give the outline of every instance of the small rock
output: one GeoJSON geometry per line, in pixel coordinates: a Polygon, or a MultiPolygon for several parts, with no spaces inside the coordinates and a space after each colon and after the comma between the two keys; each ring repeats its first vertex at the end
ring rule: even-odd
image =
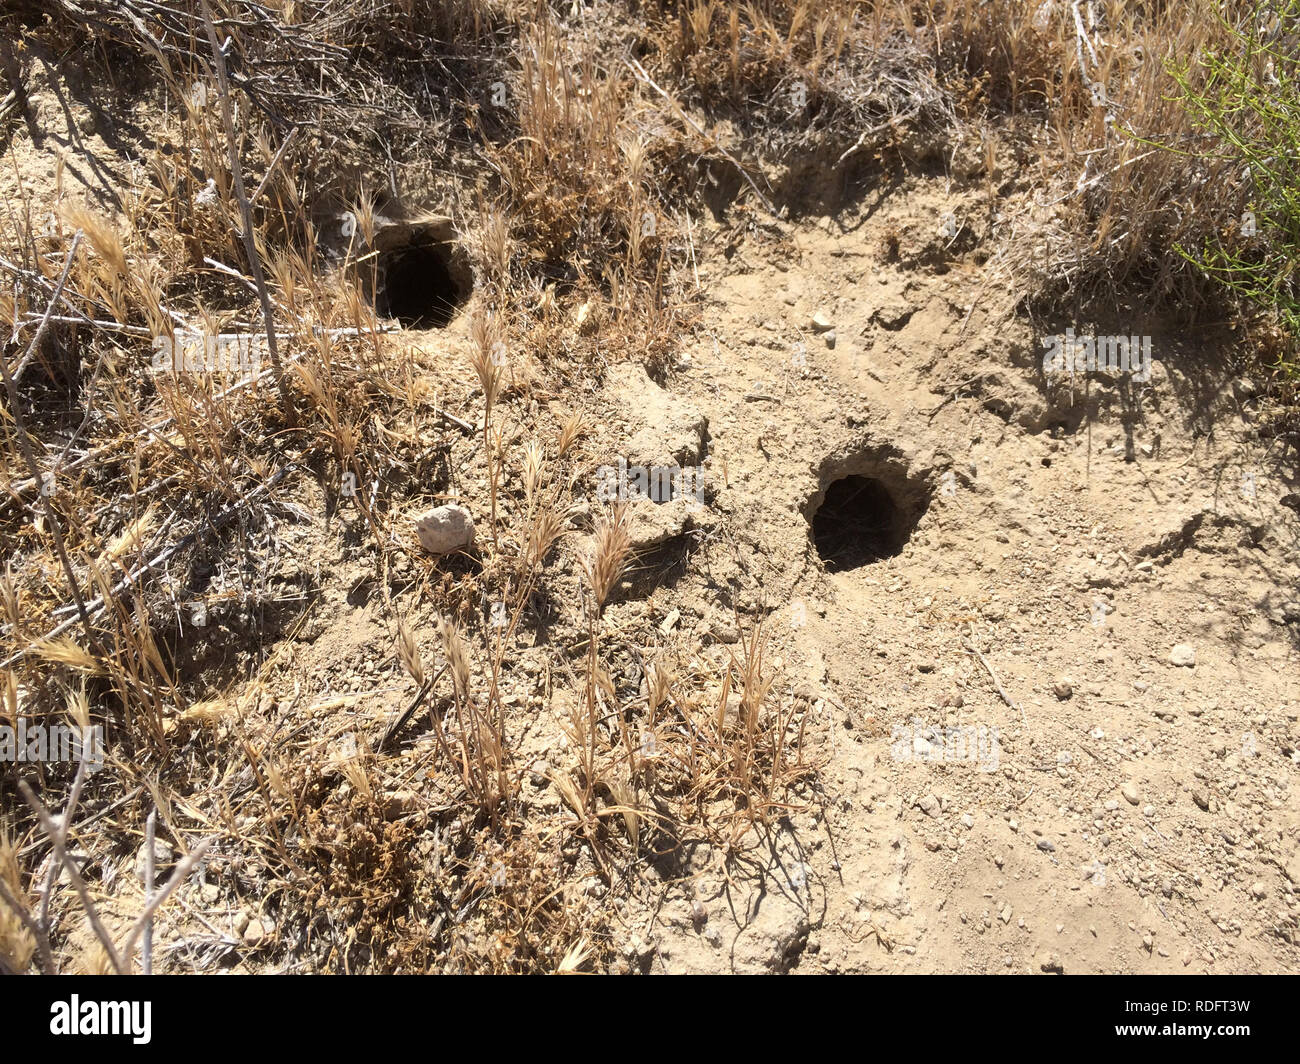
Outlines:
{"type": "Polygon", "coordinates": [[[264,938],[266,933],[260,920],[251,920],[242,935],[242,940],[244,945],[250,947],[254,947],[261,943],[264,938]]]}
{"type": "Polygon", "coordinates": [[[1250,888],[1251,896],[1257,900],[1262,900],[1267,897],[1267,886],[1262,882],[1256,881],[1250,888]]]}
{"type": "Polygon", "coordinates": [[[915,805],[924,813],[929,816],[933,817],[937,815],[939,811],[939,803],[937,799],[934,795],[930,794],[917,799],[915,805]]]}
{"type": "MultiPolygon", "coordinates": [[[[154,873],[155,883],[145,885],[152,887],[174,861],[174,853],[170,845],[161,839],[155,837],[154,844],[154,873]]],[[[135,867],[136,878],[143,883],[146,875],[147,843],[142,843],[138,849],[135,867]]]]}
{"type": "Polygon", "coordinates": [[[836,334],[834,330],[830,330],[824,334],[823,339],[828,349],[834,349],[836,342],[836,334]]]}
{"type": "Polygon", "coordinates": [[[1120,790],[1122,797],[1132,805],[1136,806],[1140,800],[1139,791],[1136,785],[1133,781],[1126,781],[1121,785],[1120,790]]]}
{"type": "Polygon", "coordinates": [[[1073,686],[1071,680],[1065,676],[1058,676],[1053,684],[1053,692],[1058,699],[1063,701],[1071,698],[1073,693],[1073,686]]]}
{"type": "Polygon", "coordinates": [[[1192,799],[1197,806],[1204,811],[1209,811],[1209,799],[1204,790],[1198,788],[1192,790],[1192,799]]]}
{"type": "Polygon", "coordinates": [[[382,809],[385,820],[393,820],[405,814],[415,811],[419,806],[419,797],[414,791],[407,789],[398,789],[384,796],[382,803],[382,809]]]}
{"type": "Polygon", "coordinates": [[[1058,954],[1052,951],[1049,951],[1039,956],[1039,967],[1042,972],[1052,974],[1063,974],[1063,966],[1058,954]]]}
{"type": "Polygon", "coordinates": [[[814,314],[810,320],[810,325],[813,330],[819,333],[825,333],[832,330],[833,324],[829,316],[824,311],[820,310],[814,314]]]}
{"type": "Polygon", "coordinates": [[[1055,847],[1053,843],[1044,838],[1037,841],[1037,848],[1044,852],[1051,853],[1055,851],[1055,847]]]}
{"type": "Polygon", "coordinates": [[[474,542],[475,530],[474,521],[468,510],[456,504],[449,504],[435,508],[416,520],[416,530],[423,549],[434,554],[443,554],[469,547],[474,542]]]}
{"type": "Polygon", "coordinates": [[[1181,643],[1174,646],[1170,651],[1169,660],[1170,664],[1177,667],[1193,667],[1196,663],[1196,651],[1190,644],[1181,643]]]}

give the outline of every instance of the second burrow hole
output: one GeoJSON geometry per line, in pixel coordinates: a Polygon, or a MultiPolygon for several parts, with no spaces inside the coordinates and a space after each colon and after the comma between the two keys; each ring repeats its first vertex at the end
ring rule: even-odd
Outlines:
{"type": "Polygon", "coordinates": [[[931,490],[925,479],[911,475],[903,462],[876,454],[864,454],[830,462],[821,479],[823,485],[806,506],[813,546],[829,572],[853,570],[900,555],[930,504],[931,490]]]}

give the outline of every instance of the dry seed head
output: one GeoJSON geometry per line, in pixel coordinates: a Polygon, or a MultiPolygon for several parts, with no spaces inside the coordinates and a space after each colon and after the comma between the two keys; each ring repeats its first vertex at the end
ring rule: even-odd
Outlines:
{"type": "Polygon", "coordinates": [[[7,621],[13,630],[11,634],[17,637],[25,627],[22,622],[22,608],[19,592],[13,577],[12,569],[8,565],[0,575],[0,604],[3,608],[7,621]]]}
{"type": "Polygon", "coordinates": [[[656,718],[658,708],[667,701],[671,693],[671,676],[665,665],[657,662],[649,667],[648,700],[649,715],[652,722],[656,718]]]}
{"type": "Polygon", "coordinates": [[[364,738],[349,734],[346,738],[345,752],[338,768],[357,793],[368,800],[373,796],[367,764],[369,751],[364,738]]]}
{"type": "Polygon", "coordinates": [[[100,563],[113,562],[125,554],[137,552],[145,536],[153,527],[156,510],[156,504],[151,504],[140,516],[133,521],[109,543],[100,557],[100,563]]]}
{"type": "Polygon", "coordinates": [[[34,654],[40,659],[62,665],[75,670],[91,674],[99,674],[104,672],[100,661],[74,642],[71,638],[65,636],[41,641],[34,646],[34,654]]]}
{"type": "Polygon", "coordinates": [[[524,449],[524,476],[525,496],[528,502],[532,502],[540,484],[545,463],[544,449],[537,440],[530,440],[524,449]]]}
{"type": "Polygon", "coordinates": [[[503,281],[507,278],[511,253],[511,243],[508,227],[504,213],[498,210],[493,210],[487,214],[483,225],[482,242],[485,259],[493,268],[499,280],[503,281]]]}
{"type": "Polygon", "coordinates": [[[557,540],[563,535],[565,528],[565,520],[554,508],[546,507],[538,512],[531,527],[529,542],[528,556],[530,565],[538,567],[542,564],[557,540]]]}
{"type": "Polygon", "coordinates": [[[351,210],[356,220],[357,230],[365,246],[369,248],[374,246],[376,215],[376,205],[374,196],[370,193],[364,193],[351,205],[351,210]]]}
{"type": "Polygon", "coordinates": [[[9,722],[10,726],[16,725],[19,701],[17,678],[15,673],[10,670],[5,670],[5,676],[3,688],[0,694],[3,698],[3,702],[0,706],[0,716],[9,722]]]}
{"type": "Polygon", "coordinates": [[[97,255],[119,276],[126,277],[130,273],[125,252],[119,235],[107,220],[80,207],[67,207],[64,216],[68,224],[83,231],[97,255]]]}
{"type": "Polygon", "coordinates": [[[471,336],[475,346],[470,359],[478,377],[484,394],[485,404],[489,410],[494,406],[501,387],[500,344],[501,340],[495,319],[486,314],[477,314],[471,324],[471,336]]]}
{"type": "Polygon", "coordinates": [[[278,766],[273,762],[267,761],[264,766],[267,780],[272,790],[289,805],[293,806],[293,799],[292,792],[278,766]]]}
{"type": "Polygon", "coordinates": [[[423,685],[425,676],[422,660],[415,639],[406,623],[405,619],[398,619],[398,653],[404,667],[417,685],[423,685]]]}
{"type": "Polygon", "coordinates": [[[587,433],[591,426],[585,420],[581,411],[575,411],[569,415],[562,427],[558,441],[558,453],[561,458],[571,449],[578,439],[587,433]]]}
{"type": "Polygon", "coordinates": [[[445,657],[458,691],[462,694],[468,691],[470,672],[468,657],[463,638],[456,623],[440,616],[437,623],[438,633],[442,643],[445,657]]]}
{"type": "MultiPolygon", "coordinates": [[[[8,905],[0,903],[0,957],[11,972],[25,973],[35,952],[35,943],[32,936],[8,905]]],[[[5,829],[0,828],[0,877],[12,897],[21,902],[25,901],[16,849],[5,829]]]]}
{"type": "Polygon", "coordinates": [[[78,689],[68,689],[65,696],[66,710],[76,726],[84,731],[90,726],[90,713],[87,693],[83,683],[78,689]]]}
{"type": "Polygon", "coordinates": [[[598,608],[602,609],[610,594],[624,570],[630,553],[630,542],[625,523],[625,509],[621,506],[616,508],[612,519],[604,519],[596,530],[593,547],[583,564],[588,583],[597,602],[598,608]]]}
{"type": "Polygon", "coordinates": [[[645,177],[648,160],[647,144],[643,138],[639,137],[621,142],[620,147],[625,159],[628,179],[635,193],[639,193],[645,177]]]}

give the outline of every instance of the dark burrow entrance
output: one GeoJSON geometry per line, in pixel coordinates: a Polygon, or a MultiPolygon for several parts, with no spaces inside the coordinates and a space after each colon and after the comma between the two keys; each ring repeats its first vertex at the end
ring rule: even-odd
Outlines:
{"type": "Polygon", "coordinates": [[[381,315],[397,319],[403,327],[419,329],[443,328],[450,322],[456,311],[469,298],[468,286],[458,277],[453,265],[450,244],[419,244],[405,246],[380,254],[377,280],[376,309],[381,315]]]}
{"type": "Polygon", "coordinates": [[[849,475],[831,483],[812,519],[812,531],[814,544],[828,571],[850,570],[898,555],[907,541],[915,522],[910,521],[887,486],[881,480],[858,475],[849,475]]]}

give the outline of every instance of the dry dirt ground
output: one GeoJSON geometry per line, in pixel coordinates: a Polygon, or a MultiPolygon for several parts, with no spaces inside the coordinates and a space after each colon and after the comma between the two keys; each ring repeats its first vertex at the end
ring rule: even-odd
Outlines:
{"type": "MultiPolygon", "coordinates": [[[[912,177],[856,218],[780,221],[742,213],[723,222],[696,220],[694,255],[703,304],[697,338],[659,384],[635,360],[614,359],[580,399],[598,418],[593,463],[702,464],[707,471],[706,505],[639,503],[633,533],[644,553],[609,615],[612,627],[643,632],[640,654],[674,658],[680,671],[725,661],[754,620],[765,615],[776,700],[807,712],[807,751],[822,764],[810,801],[735,860],[702,843],[668,868],[649,860],[616,908],[617,972],[1296,972],[1299,879],[1300,488],[1252,432],[1253,383],[1220,375],[1232,333],[1178,333],[1132,309],[1110,321],[1030,322],[1011,308],[986,265],[991,237],[976,220],[944,231],[953,196],[943,177],[912,177]],[[1044,335],[1077,332],[1150,334],[1155,360],[1149,385],[1098,375],[1049,388],[1041,369],[1044,335]],[[826,564],[810,531],[839,480],[856,475],[882,484],[898,513],[872,516],[833,546],[853,568],[826,564]],[[864,561],[874,520],[899,541],[894,556],[864,561]]],[[[408,589],[428,563],[402,556],[381,580],[360,560],[347,519],[287,521],[268,567],[283,586],[320,590],[314,609],[275,646],[259,713],[283,714],[287,743],[310,718],[315,749],[334,750],[353,731],[399,713],[412,689],[397,663],[383,601],[408,589]]],[[[531,763],[527,800],[540,822],[565,815],[547,774],[565,758],[558,705],[573,694],[545,642],[525,638],[509,664],[521,680],[511,741],[531,763]]],[[[159,941],[191,940],[172,960],[235,944],[257,970],[257,907],[199,881],[182,891],[159,941]]],[[[416,348],[428,374],[464,362],[473,302],[444,330],[393,338],[416,348]]],[[[474,507],[484,498],[480,466],[459,485],[474,507]]],[[[558,629],[580,635],[572,603],[557,602],[558,629]]],[[[390,776],[397,796],[420,784],[398,761],[390,776]]],[[[540,396],[527,418],[575,398],[540,396]]],[[[591,527],[579,516],[572,551],[591,527]]]]}
{"type": "MultiPolygon", "coordinates": [[[[644,888],[618,903],[625,971],[1064,972],[1296,971],[1297,815],[1299,553],[1296,485],[1251,434],[1251,382],[1214,376],[1231,335],[1187,337],[1140,319],[1132,331],[1152,335],[1155,360],[1147,387],[1100,375],[1049,391],[1041,371],[1042,337],[1067,325],[1032,327],[999,304],[971,254],[940,267],[889,262],[887,234],[902,230],[915,246],[942,245],[943,181],[916,179],[853,230],[830,220],[755,224],[741,250],[728,256],[729,231],[705,226],[696,253],[705,306],[700,338],[659,386],[634,361],[611,366],[588,399],[602,420],[596,452],[645,465],[703,462],[710,484],[708,505],[638,503],[633,536],[644,552],[610,623],[646,633],[640,650],[686,668],[727,659],[747,623],[766,613],[778,698],[809,710],[808,745],[824,762],[812,809],[794,814],[737,863],[702,845],[669,870],[646,863],[644,888]],[[854,475],[882,481],[913,528],[896,556],[830,572],[810,532],[830,485],[854,475]],[[1186,644],[1195,663],[1174,665],[1173,647],[1186,644]]],[[[385,626],[336,582],[296,665],[317,678],[358,663],[346,694],[380,695],[376,719],[401,707],[365,674],[390,639],[385,626]]],[[[540,683],[518,741],[534,760],[531,790],[541,816],[563,813],[546,774],[563,755],[559,681],[540,683]]],[[[420,340],[432,357],[467,343],[463,321],[420,340]]],[[[519,652],[525,673],[550,676],[544,647],[519,652]]],[[[1107,323],[1069,323],[1105,334],[1107,323]]]]}
{"type": "MultiPolygon", "coordinates": [[[[796,695],[813,703],[826,758],[823,808],[774,839],[765,886],[726,906],[719,877],[704,867],[695,888],[726,924],[712,950],[693,933],[685,890],[664,905],[657,959],[666,971],[753,970],[798,956],[799,971],[1040,972],[1295,971],[1296,941],[1298,704],[1297,629],[1300,546],[1296,485],[1251,436],[1250,382],[1216,377],[1212,368],[1232,336],[1181,336],[1146,320],[1132,330],[1152,335],[1156,362],[1147,388],[1100,377],[1048,395],[1041,370],[1043,329],[1002,313],[975,265],[909,270],[882,261],[883,235],[900,228],[942,242],[943,182],[916,181],[853,232],[827,220],[780,228],[730,261],[701,260],[710,333],[669,387],[707,418],[712,471],[726,485],[713,504],[737,564],[780,621],[784,667],[796,695]],[[854,474],[880,479],[920,517],[898,556],[830,573],[809,542],[809,522],[835,479],[854,474]],[[748,905],[758,912],[749,930],[737,931],[729,918],[748,905]],[[819,311],[833,328],[834,344],[808,327],[819,311]],[[1171,663],[1177,644],[1193,647],[1194,665],[1171,663]]],[[[713,596],[708,579],[684,579],[662,603],[691,615],[713,596]]]]}

